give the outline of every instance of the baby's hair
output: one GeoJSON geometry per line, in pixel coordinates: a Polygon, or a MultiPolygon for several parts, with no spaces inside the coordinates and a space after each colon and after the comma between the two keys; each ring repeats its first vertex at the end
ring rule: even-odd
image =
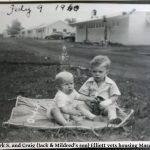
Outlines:
{"type": "Polygon", "coordinates": [[[69,72],[65,71],[63,71],[59,73],[55,76],[55,82],[58,87],[60,86],[63,80],[67,80],[69,78],[73,78],[73,74],[69,72]]]}
{"type": "Polygon", "coordinates": [[[105,69],[109,69],[111,64],[111,61],[107,56],[103,55],[98,55],[94,57],[90,62],[90,64],[91,68],[95,66],[97,67],[98,66],[103,66],[107,68],[105,69]]]}

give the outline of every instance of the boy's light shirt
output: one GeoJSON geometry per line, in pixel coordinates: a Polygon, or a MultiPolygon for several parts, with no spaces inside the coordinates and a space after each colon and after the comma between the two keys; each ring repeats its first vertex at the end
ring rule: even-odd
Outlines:
{"type": "Polygon", "coordinates": [[[74,89],[72,93],[68,95],[63,92],[59,90],[56,94],[54,99],[56,103],[57,106],[60,107],[68,106],[69,107],[77,107],[75,106],[81,102],[74,99],[78,99],[80,97],[79,93],[75,90],[74,89]]]}
{"type": "Polygon", "coordinates": [[[94,96],[92,97],[99,96],[100,96],[104,98],[105,99],[109,99],[111,96],[116,95],[121,95],[120,91],[118,87],[114,81],[108,77],[106,75],[106,77],[103,83],[98,87],[98,86],[93,77],[90,77],[82,86],[79,91],[79,93],[89,96],[94,96]]]}

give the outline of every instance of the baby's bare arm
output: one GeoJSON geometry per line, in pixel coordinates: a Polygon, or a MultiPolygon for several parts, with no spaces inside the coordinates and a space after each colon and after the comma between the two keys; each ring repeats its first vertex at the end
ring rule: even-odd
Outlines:
{"type": "Polygon", "coordinates": [[[88,96],[81,94],[80,93],[77,100],[83,101],[87,101],[94,102],[97,100],[93,97],[88,96]]]}

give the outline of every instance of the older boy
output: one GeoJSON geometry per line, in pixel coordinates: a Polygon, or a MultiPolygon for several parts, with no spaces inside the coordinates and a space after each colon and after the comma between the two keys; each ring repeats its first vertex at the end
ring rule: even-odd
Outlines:
{"type": "Polygon", "coordinates": [[[57,122],[62,125],[68,125],[69,123],[69,119],[71,118],[76,121],[78,121],[79,116],[84,116],[92,120],[96,119],[96,115],[92,114],[89,110],[82,106],[84,105],[83,101],[86,101],[84,100],[91,102],[95,101],[95,99],[91,97],[83,96],[85,95],[80,95],[74,88],[74,80],[73,76],[70,72],[64,71],[59,73],[58,73],[55,78],[56,84],[58,90],[56,94],[54,99],[57,107],[53,108],[52,110],[48,111],[48,115],[49,117],[50,113],[54,116],[53,117],[56,121],[57,122]]]}
{"type": "MultiPolygon", "coordinates": [[[[104,100],[99,103],[99,109],[105,111],[103,112],[107,112],[108,116],[109,122],[115,124],[119,124],[121,121],[121,119],[117,117],[116,110],[117,106],[118,107],[116,102],[121,94],[115,82],[107,76],[109,72],[111,63],[110,59],[107,56],[99,55],[95,57],[94,57],[90,63],[91,68],[91,72],[93,77],[90,77],[82,86],[79,91],[79,93],[80,93],[87,96],[95,97],[99,96],[104,100]]],[[[87,101],[88,102],[85,102],[87,107],[92,111],[92,106],[93,106],[91,102],[87,101]]]]}

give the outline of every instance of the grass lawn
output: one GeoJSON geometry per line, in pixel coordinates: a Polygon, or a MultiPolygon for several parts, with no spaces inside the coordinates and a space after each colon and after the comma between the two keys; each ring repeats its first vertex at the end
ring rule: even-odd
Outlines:
{"type": "MultiPolygon", "coordinates": [[[[107,129],[96,131],[102,136],[96,137],[91,131],[75,130],[51,130],[45,131],[23,128],[3,128],[0,125],[0,142],[29,142],[50,141],[48,142],[57,141],[111,141],[146,140],[150,140],[150,131],[149,127],[150,121],[149,122],[150,105],[149,101],[150,95],[150,46],[122,47],[112,47],[104,48],[97,46],[78,44],[80,43],[67,43],[63,41],[30,40],[26,39],[0,39],[0,90],[0,124],[9,119],[11,111],[15,104],[15,100],[7,100],[12,99],[19,95],[30,97],[53,98],[56,91],[54,80],[55,74],[60,71],[59,63],[58,59],[63,45],[66,44],[72,65],[80,65],[88,68],[89,62],[95,55],[101,54],[109,56],[112,61],[112,68],[109,76],[115,80],[121,91],[122,95],[119,102],[124,108],[132,108],[136,111],[133,119],[127,127],[126,130],[120,129],[107,129]]],[[[83,76],[83,74],[90,76],[90,74],[88,70],[82,72],[82,77],[76,76],[76,72],[73,67],[71,71],[75,74],[76,89],[78,90],[82,84],[87,78],[83,76]]]]}

